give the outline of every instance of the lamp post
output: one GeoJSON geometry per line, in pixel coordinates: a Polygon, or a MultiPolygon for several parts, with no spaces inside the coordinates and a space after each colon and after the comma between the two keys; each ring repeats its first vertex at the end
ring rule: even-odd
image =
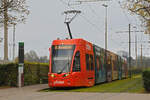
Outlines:
{"type": "MultiPolygon", "coordinates": [[[[101,6],[105,7],[105,62],[106,70],[110,70],[109,69],[107,65],[107,9],[108,5],[104,4],[101,6]]],[[[110,72],[106,71],[106,75],[107,81],[110,81],[109,75],[110,77],[110,72]]]]}
{"type": "Polygon", "coordinates": [[[15,37],[16,25],[18,23],[13,22],[11,23],[13,26],[13,62],[15,58],[15,37]]]}
{"type": "Polygon", "coordinates": [[[108,5],[104,4],[101,6],[105,7],[105,50],[107,50],[107,11],[108,5]]]}
{"type": "Polygon", "coordinates": [[[13,23],[13,61],[15,58],[15,33],[16,27],[16,23],[13,23]]]}

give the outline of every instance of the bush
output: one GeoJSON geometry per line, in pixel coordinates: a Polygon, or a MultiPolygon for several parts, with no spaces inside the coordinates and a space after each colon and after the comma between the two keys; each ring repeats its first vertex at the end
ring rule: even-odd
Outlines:
{"type": "MultiPolygon", "coordinates": [[[[48,64],[38,63],[29,63],[25,62],[24,67],[24,85],[27,86],[25,85],[30,85],[42,83],[48,83],[48,76],[49,66],[48,64]]],[[[4,64],[0,65],[0,86],[17,86],[18,70],[18,64],[14,63],[9,63],[11,64],[4,64]]]]}
{"type": "Polygon", "coordinates": [[[17,64],[13,63],[9,63],[11,64],[1,64],[0,67],[0,86],[17,86],[17,81],[18,69],[16,68],[18,68],[17,64]]]}
{"type": "Polygon", "coordinates": [[[133,75],[141,74],[143,70],[142,68],[132,68],[132,70],[131,70],[133,75]]]}
{"type": "Polygon", "coordinates": [[[143,78],[143,83],[144,87],[147,92],[150,92],[150,70],[146,70],[148,71],[143,71],[143,76],[142,74],[143,78]]]}
{"type": "Polygon", "coordinates": [[[24,68],[24,85],[30,85],[42,83],[48,83],[48,77],[49,65],[48,64],[36,63],[25,63],[24,68]]]}

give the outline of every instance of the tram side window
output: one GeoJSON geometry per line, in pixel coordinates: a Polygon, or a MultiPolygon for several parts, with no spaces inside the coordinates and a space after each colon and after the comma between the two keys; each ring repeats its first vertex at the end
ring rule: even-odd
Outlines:
{"type": "Polygon", "coordinates": [[[92,55],[86,54],[86,69],[89,70],[94,70],[94,66],[93,57],[92,55]]]}
{"type": "Polygon", "coordinates": [[[101,57],[100,59],[100,63],[99,61],[100,65],[100,70],[103,70],[103,61],[101,57]]]}
{"type": "Polygon", "coordinates": [[[115,59],[114,64],[114,70],[116,71],[117,70],[117,66],[115,65],[117,65],[117,61],[115,59]]]}
{"type": "Polygon", "coordinates": [[[90,55],[91,65],[91,70],[94,70],[94,66],[93,57],[94,56],[90,55]]]}
{"type": "Polygon", "coordinates": [[[81,52],[77,51],[74,58],[73,67],[73,72],[77,72],[81,71],[80,62],[80,53],[81,52]]]}
{"type": "Polygon", "coordinates": [[[89,58],[89,54],[86,54],[86,69],[89,70],[90,70],[89,58]]]}
{"type": "Polygon", "coordinates": [[[100,57],[98,55],[96,58],[97,69],[99,72],[100,66],[100,57]]]}

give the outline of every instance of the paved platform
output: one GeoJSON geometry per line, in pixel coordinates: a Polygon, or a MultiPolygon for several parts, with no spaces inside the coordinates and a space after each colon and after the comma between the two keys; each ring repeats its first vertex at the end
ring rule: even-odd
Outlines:
{"type": "Polygon", "coordinates": [[[21,88],[12,88],[4,89],[0,89],[0,100],[150,100],[150,94],[145,94],[125,93],[88,93],[72,92],[39,92],[37,91],[46,88],[48,88],[48,85],[46,84],[41,84],[39,85],[28,86],[21,88]]]}

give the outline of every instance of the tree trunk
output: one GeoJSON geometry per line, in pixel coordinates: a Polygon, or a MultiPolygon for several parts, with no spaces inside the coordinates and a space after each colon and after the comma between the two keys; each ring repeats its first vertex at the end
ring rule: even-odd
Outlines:
{"type": "Polygon", "coordinates": [[[8,11],[7,4],[7,0],[4,0],[4,61],[8,61],[8,11]]]}

